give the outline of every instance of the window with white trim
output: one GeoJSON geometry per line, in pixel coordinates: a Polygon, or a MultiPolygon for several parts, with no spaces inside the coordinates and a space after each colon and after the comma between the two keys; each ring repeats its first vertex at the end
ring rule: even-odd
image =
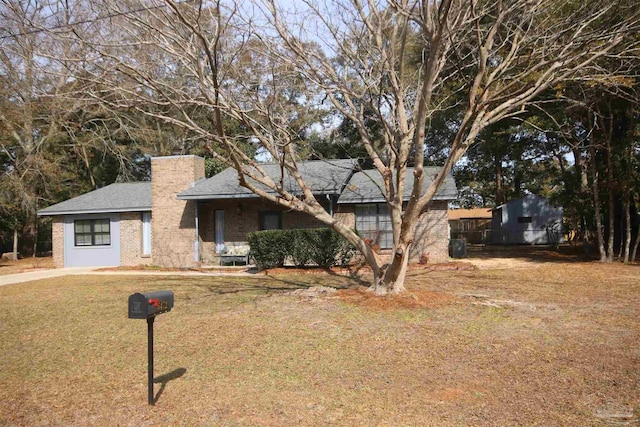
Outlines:
{"type": "Polygon", "coordinates": [[[224,232],[224,210],[216,210],[214,216],[214,229],[215,233],[216,253],[221,253],[225,249],[224,232]]]}
{"type": "Polygon", "coordinates": [[[75,246],[107,246],[111,244],[110,235],[110,221],[107,217],[106,219],[98,219],[76,220],[74,222],[74,240],[75,246]]]}
{"type": "Polygon", "coordinates": [[[381,249],[391,248],[393,245],[393,235],[391,219],[388,210],[387,204],[361,204],[355,206],[355,214],[356,230],[362,238],[371,240],[372,243],[378,245],[381,249]]]}
{"type": "Polygon", "coordinates": [[[142,212],[142,256],[151,256],[151,245],[152,241],[151,234],[151,212],[142,212]]]}

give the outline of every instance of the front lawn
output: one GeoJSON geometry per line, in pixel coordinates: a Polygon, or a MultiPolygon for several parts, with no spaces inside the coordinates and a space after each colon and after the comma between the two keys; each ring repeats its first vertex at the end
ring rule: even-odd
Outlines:
{"type": "Polygon", "coordinates": [[[38,270],[45,269],[50,269],[54,268],[52,257],[30,257],[17,260],[12,260],[0,259],[0,276],[5,275],[14,274],[38,270]]]}
{"type": "Polygon", "coordinates": [[[353,288],[335,293],[293,291],[310,286],[356,286],[351,279],[325,274],[246,278],[127,276],[76,276],[0,287],[0,425],[320,425],[602,425],[608,423],[635,423],[640,417],[640,267],[616,264],[548,262],[517,267],[468,271],[428,271],[417,267],[409,274],[407,295],[382,300],[353,288]],[[175,309],[155,320],[157,393],[161,392],[154,408],[146,404],[146,321],[127,319],[127,297],[133,292],[172,289],[176,298],[175,309]]]}

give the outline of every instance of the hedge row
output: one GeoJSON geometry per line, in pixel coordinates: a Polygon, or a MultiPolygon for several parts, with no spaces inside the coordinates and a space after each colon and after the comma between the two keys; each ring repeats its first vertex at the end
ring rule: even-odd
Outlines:
{"type": "Polygon", "coordinates": [[[346,264],[354,254],[352,247],[333,230],[326,228],[313,229],[267,230],[250,233],[248,239],[252,256],[260,269],[272,268],[283,266],[286,260],[291,260],[295,266],[300,267],[311,264],[315,264],[323,268],[328,268],[337,264],[346,264]]]}

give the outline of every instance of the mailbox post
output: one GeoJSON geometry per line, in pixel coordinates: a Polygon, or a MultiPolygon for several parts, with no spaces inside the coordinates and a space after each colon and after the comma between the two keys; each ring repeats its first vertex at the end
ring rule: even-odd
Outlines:
{"type": "Polygon", "coordinates": [[[153,383],[154,377],[154,349],[153,328],[155,316],[154,316],[147,319],[148,345],[148,401],[149,405],[153,405],[155,400],[153,383]]]}
{"type": "Polygon", "coordinates": [[[145,293],[136,293],[129,296],[128,303],[128,317],[135,319],[147,319],[148,345],[148,401],[149,405],[154,405],[153,374],[154,369],[153,332],[153,328],[155,317],[160,314],[168,312],[173,308],[174,302],[174,295],[172,291],[161,291],[145,293]]]}

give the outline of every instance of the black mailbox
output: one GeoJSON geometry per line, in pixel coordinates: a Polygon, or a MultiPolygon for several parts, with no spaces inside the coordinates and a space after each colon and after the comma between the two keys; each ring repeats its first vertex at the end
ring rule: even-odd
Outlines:
{"type": "Polygon", "coordinates": [[[152,406],[155,402],[153,387],[153,363],[154,359],[153,344],[153,327],[156,315],[170,311],[173,307],[174,303],[174,295],[170,290],[159,291],[146,293],[136,293],[129,296],[128,303],[128,317],[135,319],[147,319],[148,345],[148,403],[152,406]]]}
{"type": "Polygon", "coordinates": [[[160,291],[145,293],[136,293],[129,296],[128,305],[128,317],[135,319],[148,319],[156,316],[156,315],[170,311],[173,307],[174,303],[174,295],[172,291],[164,290],[166,291],[160,291]]]}

